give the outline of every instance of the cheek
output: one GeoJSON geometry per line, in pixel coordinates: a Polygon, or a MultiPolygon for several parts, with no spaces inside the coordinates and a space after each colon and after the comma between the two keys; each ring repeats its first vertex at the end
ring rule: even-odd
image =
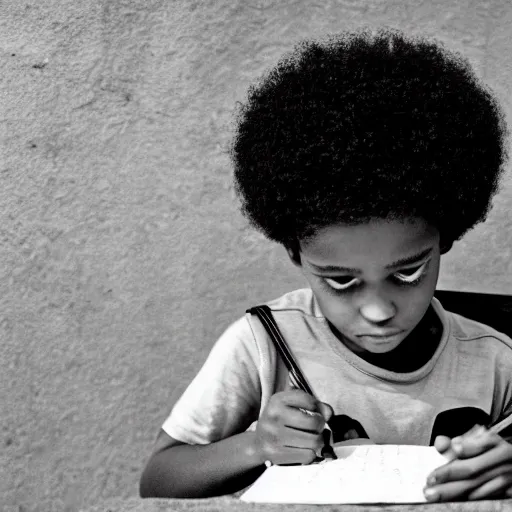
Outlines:
{"type": "Polygon", "coordinates": [[[354,321],[358,315],[357,310],[351,303],[351,302],[328,292],[321,287],[316,289],[312,287],[321,310],[325,317],[340,330],[346,330],[349,325],[354,325],[354,321]]]}
{"type": "Polygon", "coordinates": [[[409,319],[414,323],[422,318],[430,303],[429,295],[423,293],[417,294],[413,293],[399,298],[395,303],[398,311],[398,316],[402,319],[409,319]]]}
{"type": "Polygon", "coordinates": [[[421,287],[408,289],[406,293],[400,293],[395,296],[395,303],[397,307],[399,316],[403,319],[408,319],[414,323],[420,321],[430,304],[435,288],[437,280],[429,277],[422,283],[421,287]]]}

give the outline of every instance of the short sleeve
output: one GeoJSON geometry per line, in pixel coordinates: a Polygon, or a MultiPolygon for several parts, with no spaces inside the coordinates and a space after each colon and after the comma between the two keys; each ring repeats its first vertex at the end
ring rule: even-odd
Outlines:
{"type": "MultiPolygon", "coordinates": [[[[497,392],[495,392],[495,397],[497,401],[496,405],[498,410],[498,416],[494,423],[499,423],[512,415],[512,340],[506,336],[506,348],[499,354],[498,361],[498,365],[497,392]]],[[[512,424],[500,432],[500,435],[512,443],[512,424]]]]}
{"type": "Polygon", "coordinates": [[[261,387],[259,371],[260,365],[260,354],[250,326],[245,316],[228,328],[216,342],[203,366],[177,402],[162,427],[167,434],[179,441],[189,444],[208,444],[247,430],[252,423],[257,420],[260,408],[261,396],[261,387]]]}

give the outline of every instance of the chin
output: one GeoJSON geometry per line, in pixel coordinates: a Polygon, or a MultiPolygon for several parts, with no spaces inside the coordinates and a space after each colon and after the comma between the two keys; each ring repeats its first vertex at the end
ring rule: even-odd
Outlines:
{"type": "Polygon", "coordinates": [[[401,342],[397,343],[381,343],[377,345],[371,344],[373,345],[365,345],[363,348],[368,352],[370,352],[374,354],[382,354],[390,352],[397,348],[400,344],[401,342]]]}
{"type": "Polygon", "coordinates": [[[401,335],[399,339],[394,338],[387,340],[377,339],[379,340],[365,340],[359,345],[362,349],[368,352],[376,354],[381,354],[393,351],[395,349],[402,343],[406,336],[401,335]]]}
{"type": "Polygon", "coordinates": [[[357,343],[361,349],[374,354],[381,354],[390,352],[398,347],[406,338],[410,332],[407,328],[396,334],[385,337],[381,336],[361,335],[357,337],[357,343]]]}

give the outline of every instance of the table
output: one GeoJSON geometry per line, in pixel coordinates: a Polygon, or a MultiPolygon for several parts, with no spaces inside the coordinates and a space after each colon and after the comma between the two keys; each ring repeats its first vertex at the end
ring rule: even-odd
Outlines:
{"type": "Polygon", "coordinates": [[[275,512],[304,512],[311,509],[317,512],[451,512],[512,512],[512,499],[502,500],[491,500],[468,502],[438,503],[430,503],[411,505],[387,505],[383,506],[373,505],[292,505],[244,503],[233,497],[218,497],[220,498],[197,499],[142,499],[138,498],[109,500],[104,503],[86,509],[80,512],[240,512],[275,512]]]}

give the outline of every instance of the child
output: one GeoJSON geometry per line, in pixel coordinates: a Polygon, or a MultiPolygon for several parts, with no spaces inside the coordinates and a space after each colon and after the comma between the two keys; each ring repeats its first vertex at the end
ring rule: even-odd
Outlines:
{"type": "Polygon", "coordinates": [[[506,159],[504,117],[489,91],[475,78],[467,62],[431,42],[409,38],[396,31],[383,30],[374,35],[364,31],[330,38],[327,42],[303,42],[248,93],[249,97],[238,118],[237,133],[231,149],[236,184],[247,218],[270,239],[281,243],[310,286],[268,303],[282,333],[316,397],[291,387],[287,371],[258,318],[248,314],[230,326],[217,342],[205,364],[166,419],[140,483],[142,497],[204,497],[234,492],[250,484],[264,469],[266,460],[276,464],[311,464],[323,445],[322,431],[328,419],[334,423],[334,443],[352,438],[355,431],[377,443],[434,445],[442,452],[452,451],[456,459],[434,472],[425,490],[428,500],[480,499],[512,495],[512,445],[486,429],[472,426],[493,424],[512,413],[512,340],[491,328],[446,311],[434,297],[441,255],[487,214],[506,159]]]}

